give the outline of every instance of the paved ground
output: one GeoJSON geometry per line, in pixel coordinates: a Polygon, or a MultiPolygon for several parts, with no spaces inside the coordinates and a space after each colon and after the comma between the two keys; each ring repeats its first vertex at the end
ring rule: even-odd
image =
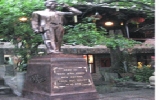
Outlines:
{"type": "MultiPolygon", "coordinates": [[[[103,94],[99,94],[100,98],[99,100],[155,100],[155,90],[153,89],[140,89],[142,90],[127,91],[123,92],[107,93],[103,94]]],[[[14,96],[16,95],[0,95],[0,100],[30,100],[25,98],[14,96]]]]}
{"type": "Polygon", "coordinates": [[[128,91],[123,92],[119,92],[104,94],[100,94],[100,100],[155,100],[155,93],[154,89],[141,89],[143,90],[128,91]]]}

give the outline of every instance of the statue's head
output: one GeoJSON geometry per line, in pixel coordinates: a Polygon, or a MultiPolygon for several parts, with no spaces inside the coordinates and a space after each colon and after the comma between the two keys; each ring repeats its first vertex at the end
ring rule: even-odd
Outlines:
{"type": "Polygon", "coordinates": [[[45,5],[47,8],[51,8],[51,6],[54,6],[52,8],[55,8],[57,4],[56,0],[47,0],[45,1],[45,5]]]}

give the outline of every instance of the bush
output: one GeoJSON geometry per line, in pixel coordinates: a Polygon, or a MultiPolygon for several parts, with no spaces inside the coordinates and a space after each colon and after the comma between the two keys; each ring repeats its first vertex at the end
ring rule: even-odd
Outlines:
{"type": "Polygon", "coordinates": [[[134,67],[134,80],[140,82],[149,82],[149,77],[152,76],[152,75],[154,71],[154,69],[152,69],[152,68],[145,65],[144,65],[140,68],[136,67],[138,66],[134,67]]]}

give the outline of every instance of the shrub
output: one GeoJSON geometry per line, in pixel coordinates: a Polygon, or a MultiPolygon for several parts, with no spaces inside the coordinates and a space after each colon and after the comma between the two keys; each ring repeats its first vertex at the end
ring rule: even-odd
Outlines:
{"type": "Polygon", "coordinates": [[[145,65],[144,65],[140,68],[136,67],[138,66],[134,67],[134,77],[135,81],[142,82],[149,82],[149,77],[152,76],[152,75],[154,71],[154,69],[152,69],[152,68],[145,65]]]}

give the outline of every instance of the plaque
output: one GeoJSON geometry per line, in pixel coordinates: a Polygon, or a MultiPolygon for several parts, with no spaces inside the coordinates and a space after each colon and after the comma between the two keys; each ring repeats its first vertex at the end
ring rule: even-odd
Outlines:
{"type": "Polygon", "coordinates": [[[26,98],[33,100],[98,100],[98,94],[93,83],[91,75],[89,72],[85,59],[83,59],[82,55],[76,55],[57,53],[59,54],[55,54],[37,57],[32,58],[29,62],[29,64],[27,68],[27,72],[23,92],[23,96],[26,98]]]}

